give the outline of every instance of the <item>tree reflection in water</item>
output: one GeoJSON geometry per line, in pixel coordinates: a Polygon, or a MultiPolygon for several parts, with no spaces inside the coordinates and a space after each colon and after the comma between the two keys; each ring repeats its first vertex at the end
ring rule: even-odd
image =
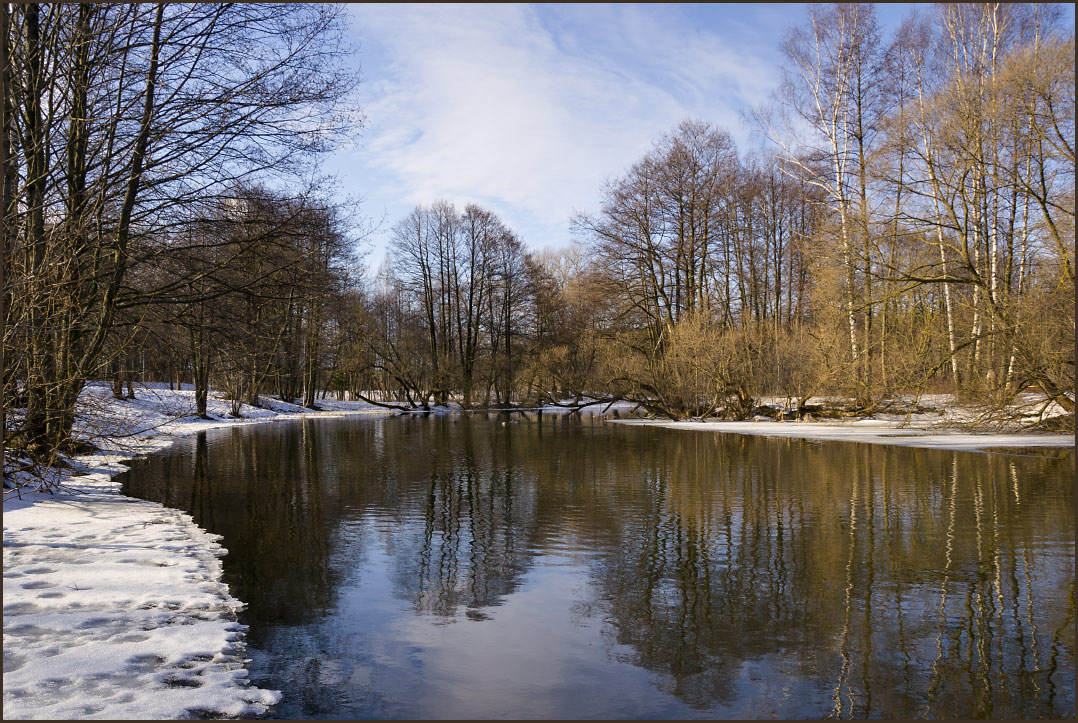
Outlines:
{"type": "Polygon", "coordinates": [[[577,625],[598,624],[606,638],[607,658],[594,663],[596,679],[612,680],[621,661],[652,672],[655,698],[670,696],[701,716],[731,714],[752,699],[754,715],[786,717],[1063,717],[1073,715],[1074,560],[1072,460],[815,442],[596,424],[564,416],[316,420],[202,436],[181,452],[136,463],[127,485],[131,493],[190,510],[199,524],[224,536],[226,579],[236,596],[249,603],[250,646],[278,679],[266,681],[305,701],[293,714],[439,715],[437,711],[405,706],[370,681],[378,656],[366,649],[374,633],[401,619],[356,613],[376,588],[369,560],[384,560],[387,593],[433,624],[494,618],[482,625],[502,625],[498,606],[511,606],[540,567],[556,560],[580,570],[586,581],[572,604],[577,625]]]}

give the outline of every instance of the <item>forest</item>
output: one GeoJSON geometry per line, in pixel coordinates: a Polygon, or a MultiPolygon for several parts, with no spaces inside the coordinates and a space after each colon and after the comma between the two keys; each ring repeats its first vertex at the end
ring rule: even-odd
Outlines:
{"type": "Polygon", "coordinates": [[[376,274],[368,275],[362,250],[372,228],[318,171],[319,161],[364,125],[353,92],[360,78],[348,67],[342,8],[328,5],[3,4],[3,425],[5,446],[42,460],[76,448],[76,401],[87,380],[111,380],[116,399],[134,396],[136,380],[193,385],[200,415],[211,392],[254,406],[273,396],[316,409],[324,394],[419,410],[453,404],[469,410],[629,400],[654,415],[673,419],[752,416],[765,398],[785,400],[778,414],[801,414],[813,398],[833,398],[848,413],[884,409],[901,395],[938,392],[1001,411],[1024,392],[1061,407],[1074,428],[1074,36],[1055,5],[956,4],[921,9],[885,36],[870,5],[817,5],[782,38],[783,80],[769,103],[743,118],[764,140],[753,148],[738,148],[729,131],[697,118],[680,122],[626,169],[612,169],[598,208],[572,219],[571,235],[543,251],[531,248],[550,239],[522,239],[492,209],[433,198],[389,225],[389,251],[376,274]]]}

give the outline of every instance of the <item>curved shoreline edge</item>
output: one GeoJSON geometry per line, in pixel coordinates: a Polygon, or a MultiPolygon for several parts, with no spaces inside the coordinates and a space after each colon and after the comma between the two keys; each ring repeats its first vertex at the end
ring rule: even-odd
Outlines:
{"type": "MultiPolygon", "coordinates": [[[[253,416],[239,419],[173,419],[123,443],[97,454],[74,458],[86,474],[66,477],[54,494],[31,492],[5,498],[3,542],[4,719],[235,717],[260,714],[280,700],[280,693],[251,686],[246,668],[246,627],[236,620],[245,604],[232,596],[222,578],[220,537],[203,530],[188,513],[121,494],[117,475],[129,469],[121,462],[165,450],[178,440],[211,429],[304,418],[382,414],[386,411],[347,402],[321,412],[277,407],[263,410],[245,407],[253,416]]],[[[182,392],[158,393],[132,407],[139,419],[152,423],[182,392]]],[[[211,413],[224,414],[225,403],[211,403],[211,413]]]]}

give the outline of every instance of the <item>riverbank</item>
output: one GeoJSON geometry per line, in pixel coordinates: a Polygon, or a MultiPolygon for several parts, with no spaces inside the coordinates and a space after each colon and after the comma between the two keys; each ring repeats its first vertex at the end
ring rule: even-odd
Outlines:
{"type": "MultiPolygon", "coordinates": [[[[867,418],[820,421],[782,421],[762,416],[749,420],[699,420],[677,421],[657,419],[617,419],[608,421],[625,424],[651,425],[677,429],[827,441],[840,441],[962,451],[982,451],[1056,447],[1075,447],[1075,436],[1069,433],[1041,433],[1021,431],[1019,422],[1006,423],[996,422],[992,431],[988,431],[983,412],[971,406],[957,403],[951,395],[933,395],[919,398],[908,413],[880,413],[867,418]]],[[[1039,422],[1048,422],[1063,413],[1059,407],[1044,409],[1043,399],[1031,395],[1023,401],[1024,408],[1015,408],[1014,420],[1021,419],[1020,413],[1040,409],[1039,422]]],[[[827,407],[828,400],[817,400],[821,406],[827,407]]]]}
{"type": "MultiPolygon", "coordinates": [[[[115,476],[126,469],[122,461],[164,449],[177,439],[212,428],[312,416],[382,413],[386,411],[361,402],[319,401],[322,412],[266,399],[262,409],[243,405],[241,418],[229,417],[229,402],[209,396],[208,420],[194,416],[193,390],[170,391],[162,385],[136,385],[136,400],[114,401],[106,384],[89,384],[80,401],[80,430],[99,451],[69,459],[70,469],[56,470],[54,493],[22,492],[20,497],[5,488],[3,545],[4,719],[235,717],[262,713],[280,698],[277,692],[249,686],[245,666],[244,626],[235,621],[244,604],[231,596],[221,577],[219,538],[200,529],[186,513],[122,495],[115,476]]],[[[7,469],[4,474],[27,475],[7,469]]]]}

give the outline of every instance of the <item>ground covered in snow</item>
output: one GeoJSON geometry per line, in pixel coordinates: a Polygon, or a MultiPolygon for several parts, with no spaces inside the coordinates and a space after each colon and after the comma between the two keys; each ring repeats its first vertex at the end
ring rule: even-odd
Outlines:
{"type": "MultiPolygon", "coordinates": [[[[1050,434],[1015,431],[1022,414],[1012,413],[1010,424],[975,407],[956,403],[952,395],[931,395],[905,401],[906,411],[878,413],[868,418],[821,421],[817,420],[781,421],[763,415],[750,420],[699,420],[677,421],[650,419],[616,419],[617,423],[655,425],[670,428],[766,436],[866,443],[968,451],[1008,448],[1074,447],[1074,434],[1050,434]],[[994,427],[997,431],[984,431],[984,427],[994,427]]],[[[1031,395],[1012,411],[1025,413],[1027,417],[1049,420],[1063,413],[1056,405],[1046,407],[1041,398],[1031,395]]],[[[815,399],[809,402],[824,408],[833,407],[835,400],[815,399]]],[[[777,412],[782,406],[780,401],[765,400],[777,412]]]]}
{"type": "MultiPolygon", "coordinates": [[[[244,665],[244,629],[235,619],[242,606],[220,580],[223,550],[216,537],[198,528],[187,514],[120,494],[114,475],[126,469],[120,461],[164,448],[179,436],[222,425],[268,421],[310,412],[295,405],[265,400],[263,409],[243,406],[241,420],[228,417],[229,403],[210,396],[208,421],[194,417],[193,391],[170,391],[160,385],[136,388],[136,399],[117,403],[106,385],[89,385],[80,401],[81,436],[101,448],[97,453],[71,458],[54,493],[5,491],[3,546],[3,718],[16,719],[232,717],[260,713],[279,699],[278,693],[249,686],[244,665]]],[[[362,402],[319,401],[323,414],[368,413],[378,410],[362,402]]],[[[4,475],[26,477],[9,466],[4,475]]]]}

